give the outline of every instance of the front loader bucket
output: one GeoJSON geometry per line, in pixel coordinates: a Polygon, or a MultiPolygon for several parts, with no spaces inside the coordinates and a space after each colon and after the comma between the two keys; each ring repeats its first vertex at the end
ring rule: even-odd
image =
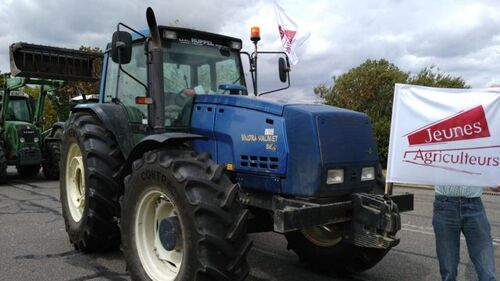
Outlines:
{"type": "Polygon", "coordinates": [[[11,74],[15,76],[44,79],[52,79],[70,81],[82,81],[93,82],[99,80],[99,76],[96,72],[96,63],[103,55],[99,53],[62,48],[18,42],[11,45],[9,50],[11,74]]]}

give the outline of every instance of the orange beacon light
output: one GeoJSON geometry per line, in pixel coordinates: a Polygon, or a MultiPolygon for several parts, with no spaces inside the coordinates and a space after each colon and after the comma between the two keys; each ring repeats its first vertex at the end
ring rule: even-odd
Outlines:
{"type": "Polygon", "coordinates": [[[251,27],[251,34],[250,38],[254,43],[259,41],[261,39],[260,36],[260,28],[255,26],[253,27],[251,27]]]}

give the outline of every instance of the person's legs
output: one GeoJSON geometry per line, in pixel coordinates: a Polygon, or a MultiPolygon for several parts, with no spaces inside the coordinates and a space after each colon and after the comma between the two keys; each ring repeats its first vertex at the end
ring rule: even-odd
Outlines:
{"type": "Polygon", "coordinates": [[[474,265],[480,281],[489,281],[496,280],[495,273],[495,268],[494,253],[490,229],[491,229],[483,206],[480,200],[469,203],[463,204],[461,209],[462,215],[462,228],[466,241],[470,258],[474,265]]]}
{"type": "Polygon", "coordinates": [[[437,255],[440,269],[441,276],[443,281],[455,281],[457,277],[457,270],[459,262],[460,236],[460,231],[461,231],[458,205],[456,202],[448,201],[444,196],[437,196],[434,203],[433,220],[433,225],[435,234],[437,255]]]}

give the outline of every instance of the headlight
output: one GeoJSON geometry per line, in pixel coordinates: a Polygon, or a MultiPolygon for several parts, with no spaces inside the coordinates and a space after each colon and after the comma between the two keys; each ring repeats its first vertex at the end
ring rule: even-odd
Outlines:
{"type": "Polygon", "coordinates": [[[39,138],[37,137],[35,137],[34,140],[35,143],[38,143],[39,142],[39,138]]]}
{"type": "Polygon", "coordinates": [[[333,170],[328,170],[327,174],[327,178],[326,183],[329,184],[334,184],[343,183],[344,181],[344,170],[342,169],[331,169],[333,170]]]}
{"type": "Polygon", "coordinates": [[[375,178],[375,168],[373,167],[364,167],[362,170],[361,177],[361,181],[365,181],[374,180],[375,178]]]}
{"type": "Polygon", "coordinates": [[[25,141],[26,140],[22,137],[19,139],[20,143],[24,143],[25,141]]]}

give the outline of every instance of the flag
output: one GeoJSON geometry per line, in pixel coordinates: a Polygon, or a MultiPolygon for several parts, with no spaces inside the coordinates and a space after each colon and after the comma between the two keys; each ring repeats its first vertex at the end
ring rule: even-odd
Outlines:
{"type": "Polygon", "coordinates": [[[435,88],[401,84],[396,84],[394,97],[390,137],[387,177],[387,182],[435,185],[488,186],[496,186],[500,181],[500,117],[500,89],[496,88],[482,89],[451,89],[435,88]]]}
{"type": "Polygon", "coordinates": [[[288,16],[282,7],[278,3],[274,2],[276,17],[278,24],[279,35],[283,45],[284,52],[289,56],[290,60],[293,65],[297,64],[298,60],[295,50],[301,46],[308,39],[310,35],[309,31],[303,28],[299,28],[298,24],[288,16]]]}

